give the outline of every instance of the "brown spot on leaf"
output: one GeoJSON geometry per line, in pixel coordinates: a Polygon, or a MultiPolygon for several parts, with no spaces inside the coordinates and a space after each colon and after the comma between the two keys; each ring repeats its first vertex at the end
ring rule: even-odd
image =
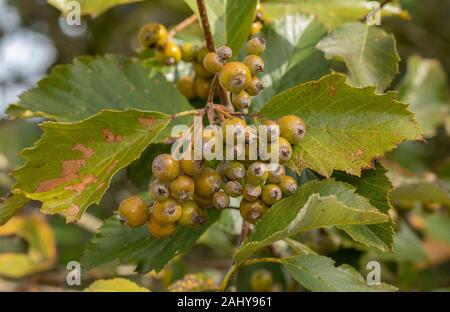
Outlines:
{"type": "Polygon", "coordinates": [[[41,182],[37,187],[36,192],[45,192],[50,190],[60,185],[70,181],[78,178],[78,173],[81,167],[85,166],[85,162],[84,158],[79,160],[67,160],[62,162],[62,172],[60,177],[53,179],[41,182]]]}
{"type": "Polygon", "coordinates": [[[358,157],[362,156],[364,153],[364,151],[360,149],[359,149],[355,152],[355,156],[358,157]]]}
{"type": "Polygon", "coordinates": [[[91,148],[85,146],[85,145],[78,143],[71,149],[74,151],[80,151],[85,159],[90,159],[94,153],[94,150],[91,148]]]}
{"type": "Polygon", "coordinates": [[[329,96],[335,96],[336,94],[336,89],[335,85],[331,84],[328,89],[328,92],[329,96]]]}
{"type": "Polygon", "coordinates": [[[150,127],[155,123],[155,118],[153,117],[144,117],[142,116],[138,118],[138,122],[145,127],[149,128],[150,127]]]}
{"type": "Polygon", "coordinates": [[[116,167],[118,163],[118,160],[114,160],[112,164],[107,168],[107,173],[110,174],[116,167]]]}
{"type": "Polygon", "coordinates": [[[90,174],[86,176],[85,176],[80,183],[77,183],[73,185],[67,186],[63,189],[76,192],[77,194],[81,194],[81,193],[89,184],[94,183],[98,180],[97,179],[94,175],[90,174]]]}
{"type": "Polygon", "coordinates": [[[119,134],[118,135],[114,135],[109,129],[105,128],[103,128],[102,131],[104,138],[108,143],[119,143],[123,142],[123,136],[119,134]]]}
{"type": "Polygon", "coordinates": [[[79,206],[75,205],[76,204],[71,204],[67,210],[65,212],[67,222],[73,222],[77,220],[77,217],[80,210],[79,206]]]}

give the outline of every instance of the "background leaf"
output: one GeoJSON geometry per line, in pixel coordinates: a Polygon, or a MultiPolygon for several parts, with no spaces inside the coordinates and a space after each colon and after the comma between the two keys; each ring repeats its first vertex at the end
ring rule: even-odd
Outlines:
{"type": "Polygon", "coordinates": [[[104,111],[93,117],[78,123],[67,123],[47,122],[42,125],[44,135],[34,148],[24,150],[20,155],[26,160],[26,164],[13,173],[18,182],[14,187],[13,192],[43,203],[41,211],[50,214],[61,213],[65,215],[68,222],[78,220],[90,204],[99,203],[114,174],[137,159],[162,130],[166,127],[170,120],[168,115],[158,113],[130,110],[124,112],[104,111]]]}
{"type": "MultiPolygon", "coordinates": [[[[386,175],[387,170],[382,165],[377,162],[374,169],[366,170],[362,171],[361,177],[352,176],[341,172],[335,172],[333,175],[336,179],[350,184],[356,188],[356,193],[368,199],[371,204],[384,214],[388,215],[388,212],[392,207],[389,200],[389,195],[393,187],[389,179],[386,175]]],[[[392,251],[394,231],[392,221],[383,223],[370,225],[351,225],[340,227],[348,233],[355,240],[362,243],[367,246],[372,246],[384,251],[392,251]]]]}
{"type": "Polygon", "coordinates": [[[312,181],[302,185],[296,193],[274,205],[256,225],[253,231],[240,247],[235,257],[238,262],[244,260],[249,257],[257,250],[270,244],[298,233],[318,228],[334,226],[340,226],[352,224],[372,224],[386,222],[389,217],[381,213],[375,208],[364,198],[356,194],[354,189],[347,184],[330,179],[321,181],[312,181]]]}
{"type": "MultiPolygon", "coordinates": [[[[264,3],[264,6],[266,14],[269,19],[275,16],[297,13],[306,13],[314,15],[329,29],[331,30],[347,22],[353,21],[357,21],[366,16],[369,12],[373,11],[374,7],[370,5],[367,0],[285,0],[280,1],[264,3]]],[[[408,12],[401,10],[400,7],[395,4],[386,4],[381,11],[382,16],[386,16],[397,15],[403,18],[409,18],[408,12]]]]}
{"type": "Polygon", "coordinates": [[[127,279],[121,278],[115,278],[113,279],[108,279],[98,280],[94,282],[88,287],[83,291],[88,292],[150,292],[147,288],[142,287],[131,281],[127,279]]]}
{"type": "Polygon", "coordinates": [[[417,55],[409,58],[408,63],[408,70],[401,83],[399,91],[400,99],[410,104],[411,111],[415,113],[417,120],[425,132],[425,136],[430,137],[436,135],[436,128],[444,123],[448,117],[450,105],[446,74],[440,62],[436,59],[425,59],[417,55]]]}
{"type": "Polygon", "coordinates": [[[317,79],[329,72],[329,68],[328,63],[325,59],[323,53],[316,48],[316,44],[326,35],[326,30],[317,20],[314,16],[308,15],[290,15],[283,18],[276,20],[265,29],[265,37],[268,43],[266,51],[262,55],[265,62],[264,72],[259,77],[264,85],[264,89],[258,96],[253,98],[251,108],[254,112],[260,110],[267,101],[280,92],[301,83],[317,79]]]}
{"type": "Polygon", "coordinates": [[[362,276],[352,267],[347,265],[342,265],[338,267],[334,267],[334,262],[329,258],[323,256],[309,255],[303,255],[282,259],[281,262],[286,269],[296,281],[300,283],[304,287],[315,292],[360,292],[383,291],[394,291],[398,289],[390,285],[385,284],[369,286],[362,276]]]}
{"type": "Polygon", "coordinates": [[[22,195],[16,194],[10,194],[10,195],[2,199],[0,199],[0,226],[4,224],[10,219],[21,209],[31,200],[22,195]]]}
{"type": "Polygon", "coordinates": [[[408,112],[405,105],[395,100],[395,93],[389,93],[375,96],[373,87],[363,88],[353,88],[345,83],[345,76],[338,74],[332,74],[323,77],[319,81],[306,83],[290,89],[272,98],[263,108],[260,113],[261,117],[278,118],[285,115],[294,114],[304,118],[307,130],[305,137],[295,146],[292,161],[299,170],[306,167],[316,171],[324,176],[329,177],[333,170],[341,170],[351,174],[359,176],[362,168],[369,167],[373,158],[384,154],[403,141],[418,139],[421,133],[420,129],[414,120],[412,114],[408,112]]]}
{"type": "MultiPolygon", "coordinates": [[[[113,7],[119,5],[131,3],[143,1],[144,0],[77,0],[80,6],[81,10],[81,14],[86,15],[84,14],[89,14],[93,16],[96,16],[113,7]]],[[[74,1],[68,0],[48,0],[48,3],[52,5],[58,9],[64,14],[70,13],[73,9],[73,5],[69,4],[74,1]]]]}
{"type": "Polygon", "coordinates": [[[390,84],[395,76],[399,71],[399,63],[400,59],[396,47],[396,42],[394,36],[386,33],[382,28],[371,26],[366,23],[355,22],[345,24],[323,39],[318,43],[317,48],[325,52],[326,59],[340,60],[344,61],[350,72],[349,78],[349,82],[356,87],[377,86],[377,90],[380,92],[384,91],[390,84]]]}
{"type": "MultiPolygon", "coordinates": [[[[240,49],[247,39],[250,33],[252,23],[255,17],[257,0],[247,0],[243,1],[239,0],[209,0],[205,2],[209,23],[216,47],[226,45],[233,49],[233,55],[238,55],[240,49]]],[[[185,0],[189,7],[198,15],[198,12],[196,0],[185,0]]]]}
{"type": "Polygon", "coordinates": [[[134,229],[122,226],[115,216],[106,220],[99,232],[90,243],[81,260],[83,269],[89,269],[114,261],[119,261],[122,263],[133,263],[138,265],[138,272],[147,272],[153,269],[159,272],[174,256],[186,254],[200,237],[212,224],[216,222],[220,214],[220,211],[212,210],[209,214],[207,222],[199,228],[194,229],[178,226],[176,232],[171,238],[161,239],[156,239],[149,234],[146,225],[140,228],[134,229]]]}

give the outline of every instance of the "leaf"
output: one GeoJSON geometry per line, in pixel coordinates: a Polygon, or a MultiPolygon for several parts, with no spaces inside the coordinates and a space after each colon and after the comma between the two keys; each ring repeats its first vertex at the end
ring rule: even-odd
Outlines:
{"type": "Polygon", "coordinates": [[[386,33],[382,28],[371,26],[366,23],[355,22],[345,24],[323,39],[317,44],[317,48],[325,52],[326,59],[340,60],[344,61],[350,72],[349,80],[350,84],[357,87],[376,86],[378,92],[383,92],[390,84],[395,76],[399,71],[399,63],[400,59],[396,47],[396,42],[394,36],[386,33]]]}
{"type": "MultiPolygon", "coordinates": [[[[88,14],[93,16],[97,16],[109,9],[115,6],[143,1],[144,0],[77,0],[76,2],[78,3],[81,10],[82,15],[88,14]]],[[[74,12],[74,8],[77,8],[73,4],[74,1],[68,0],[47,0],[49,4],[55,7],[59,10],[65,15],[74,12]]]]}
{"type": "Polygon", "coordinates": [[[315,47],[319,40],[326,35],[326,31],[322,25],[315,17],[307,15],[293,15],[274,21],[273,24],[266,28],[265,34],[268,44],[267,49],[262,56],[265,62],[265,68],[263,73],[259,77],[264,85],[264,89],[258,96],[253,98],[251,108],[254,112],[260,110],[265,103],[278,93],[296,85],[304,82],[318,79],[329,72],[329,66],[322,52],[315,47]]]}
{"type": "Polygon", "coordinates": [[[167,263],[176,256],[186,254],[204,232],[218,219],[221,212],[214,210],[209,213],[208,220],[205,224],[198,228],[194,229],[178,226],[176,232],[171,238],[161,239],[157,239],[151,236],[145,226],[135,229],[122,226],[115,216],[106,220],[99,232],[91,241],[80,261],[84,269],[90,269],[117,260],[121,263],[133,263],[138,265],[138,272],[147,272],[154,269],[158,272],[162,270],[167,263]]]}
{"type": "Polygon", "coordinates": [[[0,227],[0,237],[4,237],[17,236],[24,240],[27,244],[28,248],[27,253],[4,253],[0,254],[0,276],[4,276],[10,278],[22,278],[22,277],[47,270],[53,267],[56,262],[56,245],[53,232],[50,226],[41,215],[35,214],[36,215],[20,216],[16,217],[10,220],[7,224],[0,227]]]}
{"type": "Polygon", "coordinates": [[[98,280],[92,283],[88,288],[84,289],[84,292],[149,292],[150,290],[146,288],[142,287],[131,281],[127,279],[123,278],[115,278],[111,279],[106,279],[98,280]]]}
{"type": "MultiPolygon", "coordinates": [[[[386,175],[387,170],[380,164],[376,161],[374,169],[366,170],[362,171],[361,177],[356,177],[340,172],[335,172],[333,175],[337,180],[349,183],[356,188],[356,193],[368,199],[371,204],[384,214],[388,215],[388,212],[392,207],[389,200],[389,195],[393,188],[389,179],[386,175]]],[[[383,223],[370,225],[351,225],[339,227],[346,232],[355,240],[369,247],[375,247],[383,251],[392,251],[394,231],[392,221],[383,223]]]]}
{"type": "Polygon", "coordinates": [[[386,215],[381,213],[375,208],[364,198],[356,194],[354,190],[350,185],[330,179],[319,181],[312,181],[302,185],[296,193],[274,205],[257,224],[254,230],[244,242],[235,256],[237,262],[242,261],[251,256],[256,250],[269,245],[279,240],[284,239],[298,233],[324,227],[337,226],[341,226],[353,224],[373,224],[385,222],[390,218],[386,215]]]}
{"type": "MultiPolygon", "coordinates": [[[[281,2],[272,2],[264,3],[265,17],[271,18],[282,15],[297,13],[305,13],[314,15],[330,30],[334,29],[347,22],[353,21],[357,21],[365,17],[369,13],[374,11],[373,3],[363,0],[285,0],[281,2]]],[[[400,7],[394,4],[387,4],[382,8],[381,13],[382,16],[390,16],[392,15],[399,16],[406,19],[410,17],[408,12],[401,10],[400,7]]]]}
{"type": "Polygon", "coordinates": [[[167,81],[161,73],[153,72],[150,76],[150,71],[133,59],[120,56],[107,55],[100,57],[83,56],[76,58],[72,65],[59,65],[53,68],[50,74],[39,82],[37,87],[26,92],[19,97],[19,102],[9,107],[7,113],[12,117],[32,117],[41,116],[63,122],[76,122],[92,116],[105,109],[117,110],[136,109],[147,111],[158,111],[168,114],[173,114],[181,111],[193,109],[185,97],[181,95],[173,84],[167,81]]]}
{"type": "Polygon", "coordinates": [[[446,242],[450,244],[450,219],[447,215],[441,214],[430,214],[425,219],[426,223],[425,232],[433,239],[442,241],[446,242]]]}
{"type": "Polygon", "coordinates": [[[424,130],[426,137],[433,137],[436,133],[436,128],[444,123],[449,113],[449,94],[447,84],[447,79],[446,74],[439,60],[435,59],[425,59],[417,55],[408,58],[408,70],[401,83],[399,92],[401,100],[410,104],[410,110],[416,114],[417,120],[424,130]]]}
{"type": "MultiPolygon", "coordinates": [[[[257,0],[248,0],[244,1],[238,0],[209,0],[205,2],[209,23],[215,44],[216,47],[227,45],[233,50],[233,54],[237,55],[250,34],[251,26],[255,17],[257,0]]],[[[199,16],[196,0],[185,0],[188,6],[199,16]]]]}
{"type": "Polygon", "coordinates": [[[443,183],[438,180],[433,182],[423,181],[419,181],[410,183],[406,183],[401,185],[394,189],[391,195],[392,202],[398,205],[402,206],[411,207],[416,203],[429,204],[433,204],[437,203],[442,204],[449,206],[450,204],[450,191],[448,187],[443,183]]]}
{"type": "Polygon", "coordinates": [[[296,240],[288,238],[287,238],[284,240],[292,250],[294,254],[299,255],[318,255],[317,252],[316,252],[306,245],[296,240]]]}
{"type": "Polygon", "coordinates": [[[353,267],[346,265],[342,265],[335,268],[334,261],[327,257],[314,255],[302,255],[283,259],[280,261],[294,279],[304,287],[314,292],[362,292],[385,291],[396,291],[396,287],[383,283],[376,285],[370,286],[358,272],[353,267]]]}
{"type": "Polygon", "coordinates": [[[20,155],[26,160],[26,164],[12,174],[18,180],[13,189],[13,193],[23,195],[30,199],[42,202],[41,212],[49,214],[63,213],[69,223],[78,220],[88,207],[94,203],[99,203],[113,176],[121,169],[127,166],[138,157],[167,125],[171,117],[161,113],[132,110],[122,112],[114,111],[104,111],[86,120],[76,123],[44,122],[42,126],[44,133],[42,138],[34,148],[24,150],[20,155]]]}
{"type": "Polygon", "coordinates": [[[338,74],[333,74],[322,77],[319,81],[305,83],[290,89],[272,98],[263,108],[260,113],[261,117],[278,118],[285,115],[294,114],[304,119],[307,128],[305,137],[295,146],[292,161],[298,169],[309,168],[329,178],[333,170],[341,170],[353,175],[360,176],[362,168],[371,167],[371,161],[374,157],[381,156],[403,141],[421,138],[420,128],[414,120],[413,115],[407,110],[407,106],[395,100],[396,93],[391,92],[381,95],[375,95],[373,87],[363,88],[353,88],[345,83],[345,76],[338,74]]]}
{"type": "Polygon", "coordinates": [[[22,195],[15,194],[11,194],[5,198],[1,199],[0,200],[0,226],[3,225],[9,220],[29,202],[31,200],[22,195]]]}

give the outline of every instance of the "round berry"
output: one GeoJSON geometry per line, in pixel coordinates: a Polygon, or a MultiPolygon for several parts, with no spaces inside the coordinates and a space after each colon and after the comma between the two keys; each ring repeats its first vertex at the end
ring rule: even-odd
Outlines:
{"type": "Polygon", "coordinates": [[[249,94],[245,91],[242,91],[238,93],[232,93],[231,100],[234,107],[239,110],[247,109],[250,107],[251,103],[251,98],[249,94]]]}
{"type": "Polygon", "coordinates": [[[259,34],[257,33],[261,32],[263,26],[261,22],[259,21],[255,21],[257,22],[253,22],[251,28],[250,34],[253,36],[259,34]]]}
{"type": "Polygon", "coordinates": [[[232,49],[230,47],[226,46],[222,46],[218,48],[217,48],[216,52],[220,59],[221,58],[222,60],[226,60],[231,58],[232,56],[232,49]]]}
{"type": "Polygon", "coordinates": [[[244,178],[246,173],[246,169],[244,165],[241,162],[237,161],[229,161],[224,164],[224,172],[227,178],[231,180],[240,180],[244,178]]]}
{"type": "Polygon", "coordinates": [[[251,276],[251,286],[254,291],[259,292],[268,292],[272,290],[273,282],[273,280],[271,272],[265,269],[261,269],[254,271],[251,276]]]}
{"type": "Polygon", "coordinates": [[[159,180],[155,180],[150,184],[149,188],[149,192],[151,197],[153,201],[161,202],[167,200],[170,194],[168,184],[160,181],[159,180]]]}
{"type": "Polygon", "coordinates": [[[149,23],[141,28],[139,35],[139,40],[142,47],[146,48],[150,47],[163,46],[166,42],[168,37],[168,33],[166,28],[164,25],[156,23],[149,23]]]}
{"type": "Polygon", "coordinates": [[[278,121],[280,127],[280,131],[281,135],[285,138],[292,144],[296,144],[302,139],[305,134],[306,129],[304,121],[299,117],[295,115],[289,115],[281,117],[278,121]]]}
{"type": "Polygon", "coordinates": [[[215,75],[213,74],[207,70],[205,68],[202,63],[193,63],[193,69],[195,73],[196,78],[212,79],[211,78],[215,75]]]}
{"type": "Polygon", "coordinates": [[[124,223],[130,227],[134,228],[139,227],[146,223],[149,218],[149,208],[145,201],[139,197],[135,196],[128,198],[121,202],[118,209],[119,215],[121,219],[124,223]]]}
{"type": "Polygon", "coordinates": [[[261,2],[258,2],[257,6],[256,7],[256,14],[255,19],[257,20],[261,20],[259,21],[263,20],[264,14],[263,6],[262,6],[261,2]]]}
{"type": "Polygon", "coordinates": [[[258,162],[254,162],[254,163],[250,165],[247,171],[247,179],[249,183],[256,185],[260,185],[265,183],[268,177],[268,168],[265,163],[258,162]]]}
{"type": "Polygon", "coordinates": [[[242,63],[238,62],[231,62],[224,65],[222,69],[219,73],[219,82],[222,87],[226,90],[233,93],[238,93],[241,91],[246,89],[250,82],[251,78],[251,74],[250,70],[247,66],[242,63]]]}
{"type": "Polygon", "coordinates": [[[179,203],[172,199],[168,199],[162,202],[156,202],[153,206],[152,217],[157,223],[161,224],[165,224],[174,223],[178,221],[181,216],[181,207],[179,203]]]}
{"type": "Polygon", "coordinates": [[[182,159],[180,161],[180,165],[183,172],[188,175],[192,177],[198,176],[202,173],[204,166],[203,160],[196,160],[192,159],[188,160],[182,159]]]}
{"type": "Polygon", "coordinates": [[[160,154],[153,160],[152,167],[152,173],[155,178],[161,181],[170,181],[179,175],[180,171],[180,167],[179,162],[174,159],[170,154],[160,154]]]}
{"type": "Polygon", "coordinates": [[[247,88],[246,87],[246,91],[249,95],[254,96],[258,95],[264,88],[264,86],[260,79],[255,76],[253,76],[247,88]]]}
{"type": "Polygon", "coordinates": [[[194,81],[194,86],[195,92],[198,97],[203,100],[205,100],[208,98],[209,92],[211,86],[211,82],[210,80],[199,77],[196,77],[194,81]]]}
{"type": "Polygon", "coordinates": [[[230,204],[230,199],[228,195],[224,192],[223,191],[219,191],[213,195],[212,202],[215,208],[220,209],[220,210],[228,208],[230,204]]]}
{"type": "Polygon", "coordinates": [[[220,176],[214,169],[206,167],[203,171],[195,180],[195,192],[199,195],[205,198],[212,198],[213,195],[220,190],[221,183],[222,181],[220,176]]]}
{"type": "Polygon", "coordinates": [[[231,134],[235,133],[234,134],[234,139],[231,143],[235,144],[234,143],[237,137],[244,136],[245,136],[246,129],[247,127],[247,123],[242,119],[235,117],[234,118],[230,118],[225,120],[222,125],[223,137],[224,143],[228,143],[227,136],[227,132],[231,134]]]}
{"type": "Polygon", "coordinates": [[[192,200],[187,200],[181,204],[182,209],[181,216],[178,222],[182,225],[188,227],[194,228],[200,226],[206,222],[207,218],[207,214],[205,210],[199,208],[198,204],[192,200]]]}
{"type": "Polygon", "coordinates": [[[290,160],[291,156],[292,158],[292,153],[293,153],[291,144],[283,137],[279,137],[278,141],[279,157],[279,162],[283,164],[290,160]]]}
{"type": "Polygon", "coordinates": [[[176,178],[170,182],[170,191],[171,197],[179,201],[183,201],[187,199],[192,196],[194,192],[195,186],[194,180],[190,177],[185,175],[181,175],[176,178]]]}
{"type": "Polygon", "coordinates": [[[246,184],[243,190],[243,196],[245,200],[250,201],[254,201],[258,199],[262,192],[262,189],[260,185],[246,184]]]}
{"type": "Polygon", "coordinates": [[[161,64],[166,65],[174,65],[178,63],[180,61],[181,57],[181,51],[179,47],[179,46],[172,42],[167,42],[166,44],[158,49],[157,50],[155,54],[155,57],[161,64]]]}
{"type": "Polygon", "coordinates": [[[237,181],[230,181],[225,184],[224,190],[227,195],[234,198],[238,197],[242,195],[243,188],[241,184],[237,181]]]}
{"type": "Polygon", "coordinates": [[[263,187],[261,197],[262,200],[266,205],[271,206],[282,199],[283,194],[279,186],[275,184],[268,184],[263,187]]]}
{"type": "Polygon", "coordinates": [[[164,224],[160,224],[154,220],[153,216],[153,214],[148,223],[148,230],[150,234],[156,238],[160,239],[172,236],[174,233],[176,229],[176,225],[174,223],[164,224]]]}
{"type": "Polygon", "coordinates": [[[297,189],[298,185],[297,186],[297,182],[293,177],[285,175],[281,177],[281,182],[280,180],[279,186],[282,191],[282,193],[288,196],[293,194],[297,189]]]}
{"type": "Polygon", "coordinates": [[[178,80],[177,84],[177,88],[180,92],[182,94],[187,98],[190,100],[194,99],[196,94],[195,95],[194,80],[191,76],[183,76],[178,80]]]}
{"type": "Polygon", "coordinates": [[[247,53],[249,55],[259,55],[263,53],[265,51],[266,47],[266,42],[264,38],[262,37],[255,37],[248,41],[246,45],[247,53]]]}
{"type": "Polygon", "coordinates": [[[222,69],[224,65],[222,59],[214,52],[209,52],[205,57],[203,61],[203,67],[210,72],[214,74],[218,72],[222,69]]]}
{"type": "MultiPolygon", "coordinates": [[[[273,142],[277,140],[279,138],[280,132],[278,123],[272,120],[263,120],[261,124],[262,126],[266,126],[268,128],[264,129],[268,132],[266,132],[266,137],[268,141],[269,142],[273,142]]],[[[265,128],[260,128],[260,130],[261,130],[265,128]]]]}
{"type": "Polygon", "coordinates": [[[194,192],[193,199],[199,206],[200,207],[204,209],[208,209],[213,207],[212,198],[206,198],[194,192]]]}
{"type": "Polygon", "coordinates": [[[241,216],[242,216],[245,221],[251,224],[256,224],[263,216],[266,212],[267,212],[268,208],[259,198],[255,201],[248,201],[244,199],[243,199],[240,204],[240,208],[239,206],[241,216]]]}
{"type": "Polygon", "coordinates": [[[196,51],[195,58],[196,62],[202,64],[205,57],[209,52],[208,48],[205,46],[204,46],[200,48],[196,51]]]}
{"type": "Polygon", "coordinates": [[[252,76],[255,76],[256,74],[264,71],[264,62],[262,58],[260,56],[256,55],[249,55],[244,59],[243,63],[250,69],[252,76]]]}
{"type": "Polygon", "coordinates": [[[192,62],[195,58],[196,51],[195,50],[193,44],[189,42],[184,42],[180,48],[182,57],[182,60],[186,62],[192,62]]]}
{"type": "Polygon", "coordinates": [[[267,182],[273,184],[278,184],[281,182],[281,178],[285,175],[285,169],[282,165],[274,163],[269,165],[269,173],[268,177],[267,182]]]}

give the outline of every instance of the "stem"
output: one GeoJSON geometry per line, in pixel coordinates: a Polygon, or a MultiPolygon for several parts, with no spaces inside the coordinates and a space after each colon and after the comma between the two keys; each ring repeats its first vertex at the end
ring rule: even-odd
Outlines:
{"type": "Polygon", "coordinates": [[[370,12],[362,18],[359,20],[362,22],[366,21],[369,15],[369,14],[373,14],[377,12],[382,10],[383,7],[392,1],[393,0],[384,0],[384,1],[380,3],[380,5],[379,9],[378,9],[374,12],[370,12]]]}
{"type": "MultiPolygon", "coordinates": [[[[205,41],[207,47],[210,52],[215,52],[215,46],[208,19],[207,12],[204,0],[197,0],[197,5],[199,13],[203,31],[205,41]]],[[[225,91],[219,84],[219,96],[222,104],[228,107],[232,108],[229,92],[225,91]]]]}
{"type": "Polygon", "coordinates": [[[243,222],[241,232],[238,241],[237,246],[239,247],[242,243],[247,237],[250,231],[250,224],[244,221],[243,222]]]}
{"type": "Polygon", "coordinates": [[[170,39],[171,38],[175,36],[175,35],[184,29],[191,25],[197,20],[197,16],[194,14],[182,21],[178,24],[176,25],[170,30],[168,35],[170,39]]]}
{"type": "Polygon", "coordinates": [[[202,115],[204,113],[204,109],[198,109],[194,110],[190,110],[177,113],[171,116],[172,121],[174,119],[176,119],[182,117],[193,115],[202,115]]]}

